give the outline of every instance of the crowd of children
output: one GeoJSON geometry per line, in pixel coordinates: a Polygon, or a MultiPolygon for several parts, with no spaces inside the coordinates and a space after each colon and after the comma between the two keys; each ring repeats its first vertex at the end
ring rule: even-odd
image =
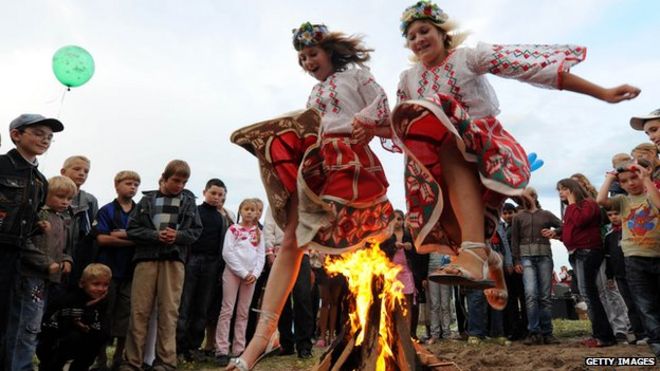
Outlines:
{"type": "MultiPolygon", "coordinates": [[[[261,215],[256,211],[259,200],[245,200],[251,210],[241,210],[241,227],[227,222],[229,213],[223,208],[226,188],[220,179],[210,179],[204,191],[204,204],[197,206],[194,194],[184,188],[190,176],[190,169],[186,161],[174,160],[166,165],[157,190],[146,192],[137,204],[133,200],[142,179],[135,171],[121,171],[114,177],[117,198],[99,209],[96,198],[82,189],[90,169],[90,160],[83,156],[72,156],[64,162],[60,175],[47,179],[38,171],[38,157],[48,149],[55,133],[64,130],[61,121],[34,114],[24,114],[12,121],[9,130],[12,141],[16,147],[0,157],[1,192],[0,209],[0,236],[3,256],[2,303],[2,368],[9,370],[31,370],[35,353],[41,370],[59,370],[71,360],[70,370],[88,370],[96,362],[95,369],[141,369],[145,358],[145,346],[150,319],[155,318],[157,331],[153,369],[176,369],[178,355],[200,347],[212,308],[211,301],[220,272],[234,272],[238,280],[249,287],[260,274],[265,256],[260,232],[255,224],[261,215]],[[249,246],[262,246],[250,253],[240,232],[245,226],[254,236],[246,241],[249,246]],[[117,338],[113,360],[107,364],[106,347],[117,338]],[[235,240],[224,237],[228,228],[235,240]],[[184,296],[184,273],[187,269],[186,288],[184,296]],[[183,312],[179,312],[182,295],[184,299],[183,312]],[[226,260],[230,269],[221,269],[226,260]]],[[[243,305],[233,338],[238,345],[245,330],[247,307],[243,305]]],[[[233,304],[221,314],[221,324],[226,327],[226,311],[231,319],[233,304]]],[[[216,337],[221,350],[223,334],[230,334],[221,330],[216,337]]],[[[224,291],[229,293],[231,286],[225,278],[224,291]]],[[[246,294],[248,304],[252,297],[252,291],[246,294]]],[[[226,294],[223,302],[230,302],[226,294]]]]}
{"type": "MultiPolygon", "coordinates": [[[[10,124],[10,133],[16,147],[0,157],[2,173],[2,254],[14,258],[13,277],[6,277],[2,359],[7,370],[31,369],[35,353],[41,370],[60,370],[68,361],[73,370],[108,367],[130,370],[143,368],[149,320],[156,313],[158,333],[153,369],[174,369],[180,359],[216,358],[219,365],[227,365],[230,356],[241,354],[252,334],[246,333],[249,309],[259,309],[262,291],[255,293],[256,281],[277,255],[284,234],[268,209],[264,228],[259,224],[264,206],[258,198],[241,201],[236,224],[222,213],[227,186],[218,179],[209,179],[203,192],[204,202],[196,206],[193,194],[184,188],[191,172],[186,162],[177,159],[167,164],[157,190],[146,192],[138,204],[133,201],[142,179],[135,171],[120,171],[114,178],[118,198],[96,210],[96,198],[87,192],[80,196],[91,162],[81,155],[66,159],[61,174],[46,180],[37,169],[37,157],[49,148],[53,133],[63,129],[60,122],[37,115],[22,115],[10,124]],[[105,349],[116,338],[114,358],[108,363],[105,349]],[[214,294],[222,298],[220,310],[212,319],[214,294]],[[216,319],[217,325],[211,338],[204,331],[216,319]],[[211,352],[202,352],[204,337],[211,352]],[[76,269],[81,273],[73,280],[76,269]]],[[[527,186],[522,205],[504,204],[498,230],[487,243],[503,259],[510,293],[505,311],[486,307],[483,292],[430,281],[429,273],[450,263],[449,256],[436,252],[415,252],[408,219],[402,211],[394,211],[394,234],[381,245],[388,256],[403,268],[399,275],[404,287],[411,327],[416,329],[420,311],[424,313],[426,332],[419,340],[430,344],[446,339],[466,338],[471,345],[490,339],[505,346],[518,339],[529,345],[559,343],[552,330],[552,283],[577,282],[576,298],[587,305],[593,336],[583,342],[586,347],[603,347],[621,342],[647,344],[658,354],[660,313],[656,299],[660,240],[659,216],[660,194],[658,190],[660,162],[657,146],[645,143],[633,148],[630,156],[618,153],[598,192],[584,175],[576,174],[557,183],[559,198],[566,206],[561,219],[540,207],[535,189],[527,186]],[[564,268],[553,282],[552,238],[561,239],[569,253],[573,271],[564,268]],[[612,291],[622,299],[611,303],[604,291],[612,291]],[[617,311],[625,318],[617,325],[617,311]]],[[[287,335],[278,354],[310,357],[313,341],[325,348],[339,332],[346,314],[343,305],[346,285],[323,272],[324,254],[314,250],[306,254],[293,292],[295,305],[280,330],[287,335]]],[[[640,126],[654,142],[659,142],[660,113],[654,112],[640,126]]]]}
{"type": "MultiPolygon", "coordinates": [[[[521,339],[526,345],[557,344],[552,325],[553,260],[550,239],[560,239],[569,251],[575,297],[587,307],[593,336],[583,342],[586,347],[606,347],[621,342],[649,344],[656,357],[660,356],[660,164],[660,110],[631,119],[633,129],[645,131],[652,143],[639,144],[629,154],[616,154],[599,192],[584,175],[575,174],[556,183],[563,208],[561,218],[541,208],[535,189],[528,187],[529,169],[523,148],[500,126],[496,95],[483,75],[489,73],[548,87],[575,91],[613,103],[637,97],[639,89],[626,85],[605,89],[569,73],[569,67],[585,59],[583,46],[528,46],[544,63],[527,63],[518,57],[519,46],[478,44],[477,48],[457,48],[465,36],[437,5],[423,0],[404,10],[401,30],[418,63],[401,75],[397,107],[391,116],[386,95],[365,66],[371,52],[359,38],[329,31],[325,25],[306,23],[294,31],[293,42],[300,66],[318,81],[308,100],[308,112],[267,121],[238,131],[231,139],[258,156],[269,201],[265,226],[259,224],[265,207],[260,199],[243,199],[236,218],[224,208],[227,189],[221,179],[209,179],[203,191],[203,202],[197,206],[194,194],[185,188],[192,171],[184,160],[169,161],[158,182],[159,186],[134,202],[141,180],[136,171],[120,171],[114,179],[117,198],[99,209],[96,197],[82,189],[92,164],[84,155],[67,158],[59,175],[48,179],[38,171],[38,157],[47,151],[55,134],[65,129],[59,120],[26,113],[10,122],[9,135],[16,148],[0,156],[0,361],[6,370],[30,370],[36,353],[40,370],[59,370],[70,361],[69,370],[141,370],[146,362],[154,370],[175,370],[179,361],[213,357],[219,365],[240,370],[250,369],[264,356],[279,348],[279,355],[298,353],[298,358],[312,358],[312,346],[326,347],[341,331],[346,315],[346,285],[341,277],[327,275],[322,267],[327,254],[341,254],[375,240],[394,263],[399,264],[408,320],[415,338],[420,311],[424,313],[426,334],[417,339],[429,343],[464,337],[470,345],[491,339],[502,346],[521,339]],[[408,213],[393,209],[386,196],[388,184],[380,162],[367,144],[376,135],[389,150],[405,153],[408,213]],[[109,363],[105,348],[116,341],[114,357],[109,363]],[[151,349],[156,354],[152,363],[146,355],[151,349]],[[148,338],[156,330],[155,346],[148,338]],[[520,206],[504,203],[510,197],[520,206]]],[[[562,283],[570,276],[562,269],[562,283]]]]}

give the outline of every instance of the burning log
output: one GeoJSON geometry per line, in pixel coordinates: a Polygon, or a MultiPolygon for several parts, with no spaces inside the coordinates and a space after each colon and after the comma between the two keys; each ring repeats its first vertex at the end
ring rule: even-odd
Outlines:
{"type": "MultiPolygon", "coordinates": [[[[394,357],[384,364],[386,371],[462,371],[455,363],[441,360],[422,345],[414,342],[410,336],[407,320],[403,315],[401,308],[397,308],[394,313],[394,325],[392,337],[395,343],[392,347],[394,351],[394,357]]],[[[355,347],[356,334],[350,336],[346,330],[329,349],[325,351],[320,360],[313,370],[318,371],[340,371],[349,370],[372,371],[378,370],[376,360],[381,348],[378,344],[378,331],[371,330],[365,336],[363,344],[355,347]]],[[[369,318],[373,320],[372,324],[378,321],[379,314],[377,310],[371,310],[369,318]]]]}
{"type": "Polygon", "coordinates": [[[393,265],[375,245],[368,249],[360,250],[347,257],[331,262],[327,268],[330,273],[342,273],[347,277],[351,293],[348,300],[349,310],[351,317],[342,331],[328,350],[322,355],[318,364],[314,367],[314,371],[339,371],[348,370],[373,371],[461,371],[453,362],[442,361],[422,346],[412,341],[408,320],[404,315],[401,287],[395,278],[399,268],[393,265]]]}

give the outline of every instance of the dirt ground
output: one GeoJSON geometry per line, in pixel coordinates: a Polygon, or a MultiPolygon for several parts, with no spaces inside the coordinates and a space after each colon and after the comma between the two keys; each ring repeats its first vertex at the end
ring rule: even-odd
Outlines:
{"type": "MultiPolygon", "coordinates": [[[[636,356],[649,357],[654,356],[647,345],[628,345],[622,344],[611,347],[596,349],[587,348],[579,344],[581,340],[588,337],[590,330],[590,325],[588,321],[579,321],[559,320],[553,322],[556,336],[561,340],[561,344],[555,345],[527,346],[518,341],[509,346],[503,346],[491,343],[486,341],[478,345],[469,345],[464,341],[446,341],[426,347],[442,359],[455,362],[462,371],[500,370],[504,371],[547,370],[660,370],[660,366],[652,367],[609,368],[601,367],[586,367],[585,362],[585,357],[601,357],[636,356]]],[[[266,358],[255,367],[255,371],[287,371],[310,370],[315,365],[323,350],[315,347],[314,352],[315,358],[307,360],[301,360],[294,356],[279,357],[275,356],[266,358]]],[[[219,369],[211,364],[182,364],[180,369],[209,370],[219,369]]]]}
{"type": "MultiPolygon", "coordinates": [[[[624,345],[598,349],[589,349],[579,344],[579,339],[562,339],[562,344],[556,345],[526,346],[519,342],[514,342],[511,346],[505,347],[493,344],[483,344],[476,346],[469,346],[464,342],[451,341],[429,347],[433,352],[442,358],[456,363],[461,370],[466,371],[495,370],[535,370],[602,370],[606,368],[586,367],[585,362],[585,357],[592,356],[600,357],[635,356],[641,356],[648,357],[653,355],[648,346],[624,345]]],[[[637,369],[660,369],[649,367],[638,367],[637,369]]]]}

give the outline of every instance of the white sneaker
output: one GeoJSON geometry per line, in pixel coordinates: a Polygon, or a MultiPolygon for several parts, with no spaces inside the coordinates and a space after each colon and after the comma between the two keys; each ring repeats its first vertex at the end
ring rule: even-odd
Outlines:
{"type": "Polygon", "coordinates": [[[635,344],[638,345],[648,345],[648,342],[649,338],[647,337],[642,338],[644,339],[637,340],[635,344]]]}

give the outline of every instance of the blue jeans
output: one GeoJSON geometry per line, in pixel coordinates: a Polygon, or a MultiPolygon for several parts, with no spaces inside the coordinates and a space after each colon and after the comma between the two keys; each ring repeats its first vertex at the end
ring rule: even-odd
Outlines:
{"type": "Polygon", "coordinates": [[[633,257],[625,257],[626,276],[631,293],[639,312],[640,317],[646,333],[649,338],[649,344],[657,357],[660,357],[660,258],[633,257]]]}
{"type": "Polygon", "coordinates": [[[530,334],[551,335],[553,331],[552,322],[552,313],[551,284],[553,268],[553,261],[551,256],[525,256],[520,259],[523,267],[523,281],[528,322],[528,330],[530,334]]]}
{"type": "Polygon", "coordinates": [[[475,290],[466,290],[468,313],[468,327],[467,332],[469,336],[476,336],[482,338],[488,336],[487,321],[488,317],[487,310],[487,302],[483,290],[475,290]]]}
{"type": "Polygon", "coordinates": [[[33,371],[32,361],[37,347],[37,336],[40,331],[41,323],[45,308],[47,296],[47,281],[41,278],[16,276],[10,298],[9,319],[6,336],[5,347],[5,369],[15,371],[22,370],[33,371]]]}
{"type": "Polygon", "coordinates": [[[588,307],[588,313],[591,323],[593,337],[604,342],[611,342],[616,341],[598,292],[596,281],[604,255],[601,249],[579,249],[573,253],[575,260],[575,265],[574,269],[578,283],[579,292],[585,301],[588,307]]]}
{"type": "Polygon", "coordinates": [[[195,350],[199,348],[204,338],[207,319],[207,314],[212,298],[213,291],[217,286],[217,279],[219,272],[220,261],[220,256],[211,256],[194,254],[189,257],[185,267],[185,275],[177,325],[177,354],[184,354],[191,350],[195,350]]]}

